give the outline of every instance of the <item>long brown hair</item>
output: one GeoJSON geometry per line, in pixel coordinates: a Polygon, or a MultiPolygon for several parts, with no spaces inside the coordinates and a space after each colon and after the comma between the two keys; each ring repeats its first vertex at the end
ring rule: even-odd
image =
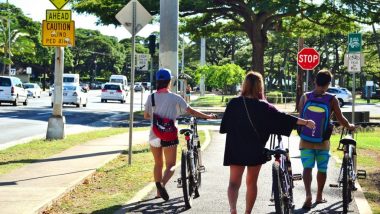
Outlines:
{"type": "Polygon", "coordinates": [[[264,99],[264,85],[262,76],[259,72],[251,71],[249,72],[248,72],[243,83],[243,86],[242,90],[241,95],[245,97],[251,97],[259,99],[264,99]]]}

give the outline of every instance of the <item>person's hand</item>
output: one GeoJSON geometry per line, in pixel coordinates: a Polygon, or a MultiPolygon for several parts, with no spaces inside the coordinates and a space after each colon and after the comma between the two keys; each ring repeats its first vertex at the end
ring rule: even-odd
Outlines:
{"type": "Polygon", "coordinates": [[[307,120],[305,126],[311,129],[314,129],[315,127],[315,122],[312,120],[307,120]]]}
{"type": "Polygon", "coordinates": [[[349,124],[349,127],[347,129],[351,131],[354,131],[356,128],[354,124],[349,124]]]}
{"type": "Polygon", "coordinates": [[[211,114],[208,115],[207,119],[217,119],[217,115],[211,113],[211,114]]]}

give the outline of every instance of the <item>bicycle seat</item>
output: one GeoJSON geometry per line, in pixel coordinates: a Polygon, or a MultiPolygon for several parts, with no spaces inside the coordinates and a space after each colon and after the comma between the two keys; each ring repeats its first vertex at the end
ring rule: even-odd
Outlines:
{"type": "Polygon", "coordinates": [[[284,155],[288,152],[286,150],[277,148],[273,150],[265,149],[264,150],[264,155],[284,155]]]}
{"type": "Polygon", "coordinates": [[[191,134],[194,132],[190,129],[181,129],[180,132],[180,134],[185,134],[187,132],[191,134]]]}
{"type": "Polygon", "coordinates": [[[356,141],[349,135],[346,136],[340,140],[340,143],[344,145],[352,145],[356,146],[356,141]]]}

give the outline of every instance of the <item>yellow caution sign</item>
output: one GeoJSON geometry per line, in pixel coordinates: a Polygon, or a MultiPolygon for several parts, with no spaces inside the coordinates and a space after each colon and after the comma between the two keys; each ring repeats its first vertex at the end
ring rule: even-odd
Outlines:
{"type": "Polygon", "coordinates": [[[42,31],[42,45],[45,46],[67,47],[74,47],[75,45],[75,25],[74,21],[66,22],[49,22],[45,20],[43,20],[42,31]]]}
{"type": "Polygon", "coordinates": [[[58,9],[60,9],[64,7],[70,0],[50,0],[51,3],[58,9]]]}
{"type": "Polygon", "coordinates": [[[71,10],[46,10],[46,21],[51,22],[49,21],[60,22],[70,22],[71,20],[71,10]]]}

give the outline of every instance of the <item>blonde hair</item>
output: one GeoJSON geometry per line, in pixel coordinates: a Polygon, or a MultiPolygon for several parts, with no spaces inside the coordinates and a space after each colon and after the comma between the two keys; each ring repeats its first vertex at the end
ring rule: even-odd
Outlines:
{"type": "Polygon", "coordinates": [[[241,95],[247,97],[251,97],[255,98],[262,99],[264,98],[263,93],[264,95],[264,85],[262,76],[259,72],[251,71],[249,72],[248,72],[243,83],[243,86],[242,90],[241,95]]]}

